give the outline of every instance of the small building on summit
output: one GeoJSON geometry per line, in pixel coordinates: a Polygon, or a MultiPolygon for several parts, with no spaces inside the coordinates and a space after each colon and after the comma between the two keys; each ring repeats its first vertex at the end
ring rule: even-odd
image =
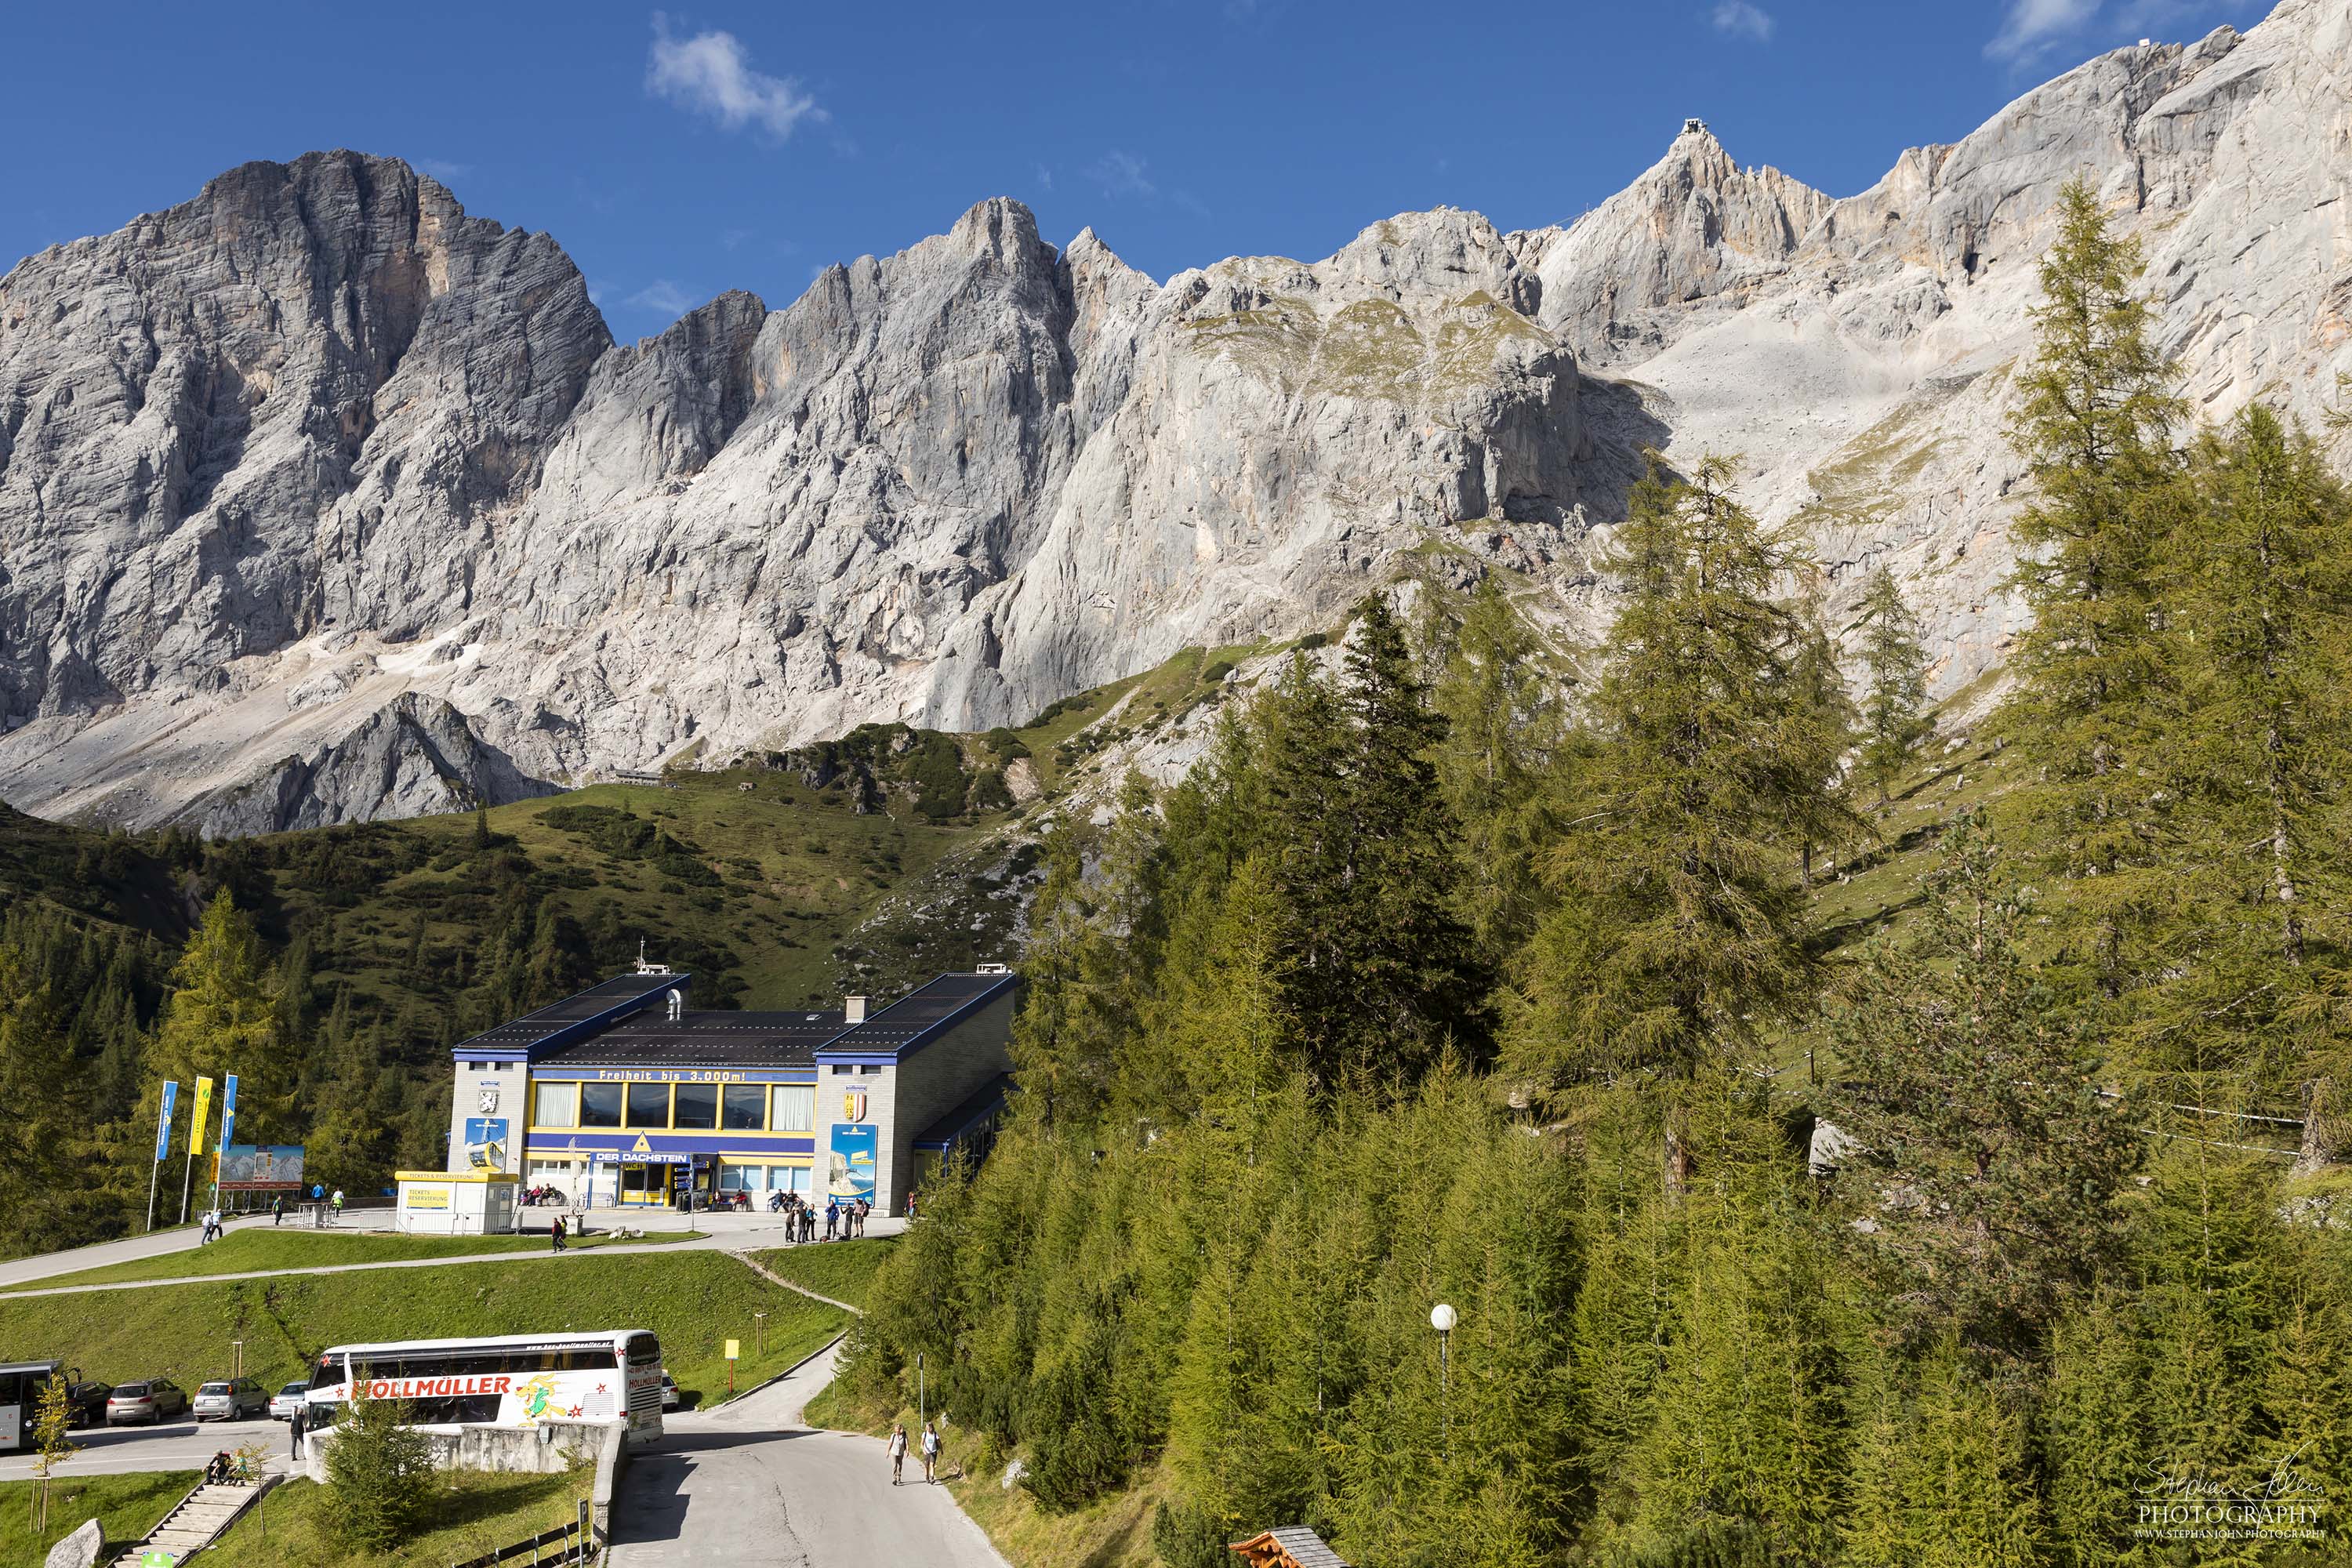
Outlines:
{"type": "Polygon", "coordinates": [[[751,1012],[688,1008],[688,973],[642,963],[635,971],[461,1042],[452,1048],[456,1079],[449,1138],[450,1170],[515,1173],[525,1188],[547,1186],[598,1205],[677,1206],[689,1193],[698,1208],[723,1194],[792,1193],[814,1203],[867,1197],[880,1213],[898,1215],[925,1171],[951,1154],[984,1152],[1011,1089],[1008,1038],[1018,979],[1001,964],[939,977],[869,1016],[864,997],[849,996],[841,1009],[751,1012]]]}

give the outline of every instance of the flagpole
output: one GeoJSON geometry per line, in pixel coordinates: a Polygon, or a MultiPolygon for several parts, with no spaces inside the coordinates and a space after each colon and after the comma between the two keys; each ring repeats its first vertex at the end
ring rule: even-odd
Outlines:
{"type": "Polygon", "coordinates": [[[161,1162],[160,1158],[151,1163],[151,1180],[150,1199],[147,1207],[146,1231],[152,1233],[153,1226],[154,1211],[161,1162]]]}

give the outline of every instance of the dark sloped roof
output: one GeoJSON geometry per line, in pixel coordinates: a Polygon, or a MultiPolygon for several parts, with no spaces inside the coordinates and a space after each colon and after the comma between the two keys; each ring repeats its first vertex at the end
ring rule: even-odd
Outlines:
{"type": "Polygon", "coordinates": [[[943,974],[876,1014],[826,1046],[824,1055],[904,1055],[1016,984],[1018,977],[1010,973],[943,974]]]}
{"type": "Polygon", "coordinates": [[[559,1040],[587,1035],[650,1005],[662,992],[686,984],[691,977],[682,973],[635,973],[619,976],[461,1042],[452,1053],[462,1057],[469,1047],[490,1051],[523,1050],[559,1040]]]}
{"type": "Polygon", "coordinates": [[[814,1065],[815,1047],[841,1034],[846,1025],[843,1011],[749,1012],[690,1009],[675,1020],[655,1012],[626,1018],[593,1037],[532,1053],[534,1070],[568,1066],[663,1066],[764,1067],[814,1065]]]}

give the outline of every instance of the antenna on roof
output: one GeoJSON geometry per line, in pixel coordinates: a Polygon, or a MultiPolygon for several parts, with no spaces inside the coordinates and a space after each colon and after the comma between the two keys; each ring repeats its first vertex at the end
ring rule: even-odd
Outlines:
{"type": "Polygon", "coordinates": [[[645,939],[641,937],[639,952],[635,973],[640,975],[659,975],[672,973],[668,964],[650,963],[646,958],[645,939]]]}

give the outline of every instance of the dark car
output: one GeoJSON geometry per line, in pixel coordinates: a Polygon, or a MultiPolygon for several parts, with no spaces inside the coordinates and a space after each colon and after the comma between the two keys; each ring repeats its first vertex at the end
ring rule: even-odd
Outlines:
{"type": "Polygon", "coordinates": [[[78,1426],[103,1424],[107,1420],[109,1399],[112,1392],[112,1386],[95,1380],[82,1380],[77,1375],[68,1383],[68,1402],[71,1425],[78,1426]]]}
{"type": "Polygon", "coordinates": [[[190,1402],[186,1393],[167,1378],[159,1378],[113,1386],[105,1406],[108,1425],[152,1424],[187,1415],[190,1402]]]}

